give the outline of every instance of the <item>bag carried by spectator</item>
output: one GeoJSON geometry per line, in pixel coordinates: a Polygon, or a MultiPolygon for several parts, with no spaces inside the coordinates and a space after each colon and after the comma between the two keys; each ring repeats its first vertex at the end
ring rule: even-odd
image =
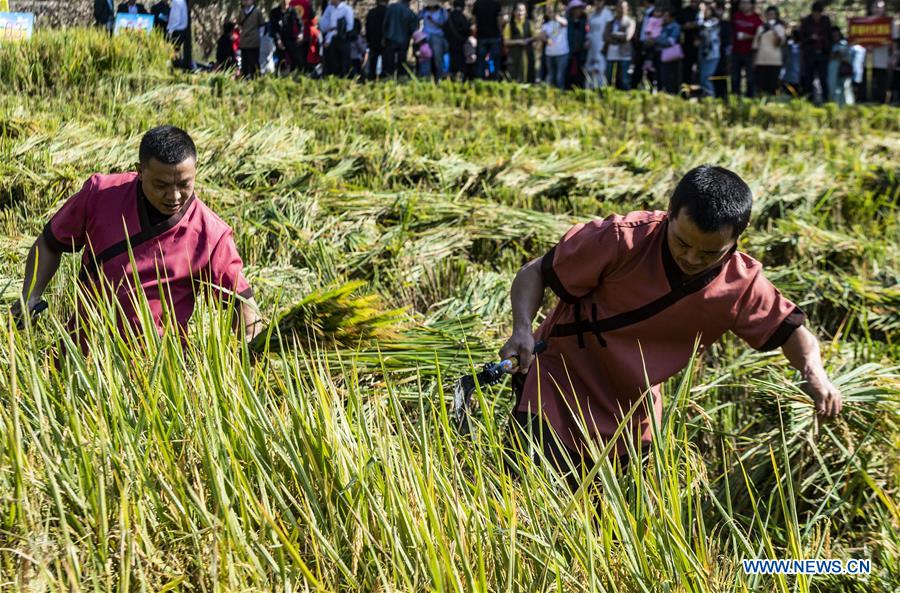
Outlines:
{"type": "Polygon", "coordinates": [[[668,63],[683,59],[685,56],[682,47],[679,43],[676,43],[671,46],[667,47],[662,50],[660,59],[664,63],[668,63]]]}

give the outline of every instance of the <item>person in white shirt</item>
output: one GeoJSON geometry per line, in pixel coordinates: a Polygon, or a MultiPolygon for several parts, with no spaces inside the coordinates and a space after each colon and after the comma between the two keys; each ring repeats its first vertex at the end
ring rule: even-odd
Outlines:
{"type": "Polygon", "coordinates": [[[192,69],[193,63],[191,53],[190,24],[186,0],[173,0],[169,15],[169,20],[167,26],[167,34],[170,40],[175,44],[176,48],[182,50],[182,57],[180,61],[176,60],[174,65],[187,69],[192,69]]]}
{"type": "Polygon", "coordinates": [[[595,89],[606,85],[606,45],[604,39],[607,24],[615,18],[612,6],[616,0],[603,0],[603,7],[592,14],[589,21],[587,60],[586,64],[587,82],[588,88],[595,89]]]}
{"type": "Polygon", "coordinates": [[[558,14],[556,8],[551,2],[545,6],[545,19],[541,29],[541,37],[545,44],[545,50],[544,55],[547,62],[546,68],[547,78],[547,83],[561,89],[565,89],[566,76],[569,64],[568,25],[566,18],[558,14]]]}
{"type": "Polygon", "coordinates": [[[754,64],[755,68],[755,82],[758,89],[765,95],[774,95],[779,85],[779,74],[783,65],[783,50],[787,37],[785,25],[779,18],[779,12],[777,7],[771,6],[766,9],[766,16],[763,26],[758,29],[753,45],[756,49],[754,64]]]}
{"type": "Polygon", "coordinates": [[[354,30],[354,14],[352,9],[345,0],[330,0],[328,5],[319,21],[319,27],[324,39],[324,75],[347,76],[350,70],[351,62],[351,36],[354,30]]]}

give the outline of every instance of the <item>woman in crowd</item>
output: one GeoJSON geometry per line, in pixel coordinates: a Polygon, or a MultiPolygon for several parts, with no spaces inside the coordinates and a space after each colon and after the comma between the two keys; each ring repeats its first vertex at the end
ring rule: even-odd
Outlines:
{"type": "Polygon", "coordinates": [[[681,27],[675,19],[674,9],[667,9],[663,14],[663,28],[656,40],[657,49],[660,53],[660,86],[663,91],[672,94],[677,94],[680,87],[680,77],[683,54],[683,50],[679,42],[681,35],[681,27]]]}
{"type": "Polygon", "coordinates": [[[624,90],[630,90],[630,70],[632,55],[632,41],[636,28],[636,22],[629,14],[629,4],[627,0],[620,0],[615,7],[614,19],[607,24],[604,36],[606,51],[606,79],[610,84],[614,84],[617,89],[624,90]]]}
{"type": "Polygon", "coordinates": [[[535,36],[532,23],[527,17],[527,6],[523,3],[517,3],[514,10],[512,19],[504,28],[503,32],[504,40],[508,53],[506,63],[508,74],[512,81],[523,83],[529,83],[534,82],[535,67],[534,62],[535,57],[533,45],[535,36]]]}
{"type": "Polygon", "coordinates": [[[551,2],[545,6],[545,18],[541,30],[541,37],[544,42],[545,51],[547,83],[561,89],[565,88],[567,71],[569,67],[568,22],[566,18],[558,14],[556,8],[551,2]]]}

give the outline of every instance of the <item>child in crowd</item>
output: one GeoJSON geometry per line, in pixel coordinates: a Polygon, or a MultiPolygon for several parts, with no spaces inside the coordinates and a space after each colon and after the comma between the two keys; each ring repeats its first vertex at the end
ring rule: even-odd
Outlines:
{"type": "Polygon", "coordinates": [[[420,29],[413,33],[412,38],[413,51],[415,55],[417,63],[417,72],[419,77],[431,77],[431,63],[433,56],[432,50],[428,42],[428,38],[424,31],[420,29]]]}

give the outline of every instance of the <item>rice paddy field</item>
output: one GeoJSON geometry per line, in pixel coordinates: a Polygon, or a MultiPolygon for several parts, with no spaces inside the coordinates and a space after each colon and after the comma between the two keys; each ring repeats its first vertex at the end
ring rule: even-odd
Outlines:
{"type": "Polygon", "coordinates": [[[569,94],[505,84],[441,85],[266,79],[241,84],[224,75],[181,75],[168,71],[169,49],[159,40],[110,39],[91,31],[38,32],[30,43],[0,47],[0,491],[0,591],[289,591],[894,592],[900,584],[900,344],[900,111],[884,107],[818,108],[804,103],[694,102],[639,93],[569,94]],[[508,381],[479,392],[473,433],[460,436],[447,418],[454,378],[495,357],[511,326],[508,289],[518,266],[548,250],[573,222],[643,208],[663,209],[680,174],[706,161],[739,171],[755,192],[754,216],[739,247],[766,264],[768,277],[806,312],[821,341],[826,367],[845,398],[844,412],[832,423],[815,422],[813,405],[779,351],[761,355],[729,336],[664,386],[665,417],[646,470],[617,475],[604,462],[575,494],[548,468],[522,463],[517,479],[504,472],[503,442],[511,400],[508,381]],[[70,353],[54,364],[75,297],[76,258],[68,257],[46,295],[50,310],[19,332],[5,313],[20,292],[26,252],[50,215],[93,173],[132,170],[142,132],[162,122],[182,126],[199,146],[198,194],[231,225],[270,332],[249,347],[231,333],[227,316],[213,302],[200,304],[186,349],[151,332],[130,343],[118,336],[110,309],[94,313],[91,356],[70,353]],[[868,559],[869,575],[749,575],[741,568],[741,558],[868,559]]]}

